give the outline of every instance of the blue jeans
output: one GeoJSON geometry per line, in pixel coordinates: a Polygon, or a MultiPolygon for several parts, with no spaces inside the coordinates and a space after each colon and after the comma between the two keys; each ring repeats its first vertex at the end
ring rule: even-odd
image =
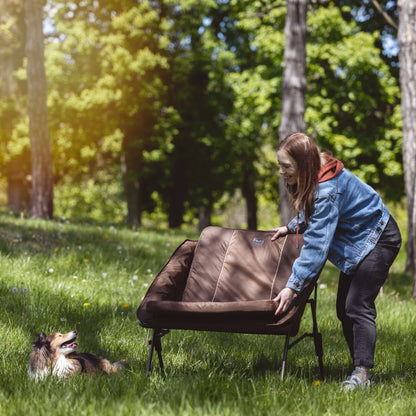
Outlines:
{"type": "Polygon", "coordinates": [[[375,320],[377,315],[374,301],[387,278],[389,270],[399,251],[401,244],[401,237],[399,229],[393,217],[391,215],[387,225],[374,249],[365,257],[353,274],[347,275],[341,272],[339,282],[336,307],[338,319],[341,321],[344,335],[348,345],[354,366],[364,366],[372,368],[374,364],[374,356],[376,340],[376,325],[375,320]]]}

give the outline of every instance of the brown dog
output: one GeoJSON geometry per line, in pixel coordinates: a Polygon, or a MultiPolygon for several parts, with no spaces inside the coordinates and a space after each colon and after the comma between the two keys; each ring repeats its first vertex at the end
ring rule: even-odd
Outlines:
{"type": "Polygon", "coordinates": [[[90,374],[96,371],[102,371],[108,374],[116,372],[124,368],[128,364],[124,361],[119,361],[113,364],[109,361],[88,353],[77,353],[76,350],[78,346],[77,340],[77,332],[73,331],[65,334],[55,333],[47,336],[45,333],[41,332],[32,344],[32,351],[30,355],[30,361],[28,374],[37,381],[42,379],[51,374],[61,378],[68,377],[78,373],[84,372],[90,374]]]}

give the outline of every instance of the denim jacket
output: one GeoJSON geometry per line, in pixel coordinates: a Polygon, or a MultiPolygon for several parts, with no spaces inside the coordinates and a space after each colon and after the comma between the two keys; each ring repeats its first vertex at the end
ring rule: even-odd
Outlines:
{"type": "MultiPolygon", "coordinates": [[[[314,204],[314,210],[309,219],[309,225],[305,222],[303,212],[299,214],[299,232],[303,232],[304,242],[300,255],[293,264],[292,273],[286,286],[298,292],[304,287],[305,283],[318,274],[325,263],[328,259],[345,274],[352,274],[362,260],[374,248],[390,217],[390,213],[375,190],[344,168],[338,175],[324,182],[319,183],[314,204]]],[[[297,216],[288,223],[288,228],[292,234],[297,232],[297,216]]]]}

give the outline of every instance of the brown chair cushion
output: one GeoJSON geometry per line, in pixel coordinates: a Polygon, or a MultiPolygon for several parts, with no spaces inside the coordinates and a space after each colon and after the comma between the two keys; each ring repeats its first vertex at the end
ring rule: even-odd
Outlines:
{"type": "Polygon", "coordinates": [[[291,273],[291,268],[293,257],[297,257],[299,253],[293,253],[293,247],[291,247],[292,253],[283,253],[287,239],[283,238],[271,242],[272,232],[227,229],[216,227],[208,227],[203,230],[197,245],[182,299],[185,302],[226,302],[237,301],[270,300],[284,287],[291,273]]]}
{"type": "Polygon", "coordinates": [[[296,335],[306,302],[313,288],[313,284],[309,285],[295,298],[289,311],[283,316],[275,317],[276,304],[272,300],[286,284],[291,272],[293,262],[299,255],[303,241],[300,235],[300,247],[296,248],[295,235],[290,235],[271,242],[273,232],[226,229],[218,227],[207,227],[202,233],[198,241],[187,240],[178,247],[152,284],[136,312],[143,327],[174,329],[187,329],[255,333],[290,333],[296,335]]]}

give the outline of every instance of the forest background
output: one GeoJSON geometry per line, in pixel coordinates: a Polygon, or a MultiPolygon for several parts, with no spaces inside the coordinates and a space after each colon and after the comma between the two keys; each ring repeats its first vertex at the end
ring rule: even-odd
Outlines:
{"type": "MultiPolygon", "coordinates": [[[[50,0],[0,0],[0,205],[18,214],[1,216],[1,263],[2,365],[0,414],[37,414],[49,409],[56,414],[130,414],[141,411],[162,414],[253,414],[253,408],[260,414],[360,414],[362,399],[347,402],[338,385],[349,371],[349,363],[341,331],[332,312],[338,274],[328,267],[320,288],[320,327],[325,337],[325,365],[328,383],[316,381],[311,360],[313,344],[293,358],[286,382],[276,384],[276,340],[249,340],[241,336],[176,333],[167,340],[167,362],[171,377],[143,379],[148,340],[142,330],[137,344],[136,305],[175,246],[208,223],[233,227],[268,228],[279,224],[279,178],[275,155],[282,119],[285,61],[292,51],[286,45],[287,4],[307,5],[305,120],[306,132],[380,193],[399,220],[404,240],[416,222],[416,134],[407,124],[416,125],[415,81],[416,55],[416,0],[216,0],[76,0],[71,2],[50,0]],[[113,358],[127,357],[133,365],[128,373],[109,378],[77,378],[65,384],[49,380],[46,389],[30,383],[26,375],[30,339],[42,327],[45,331],[78,329],[84,349],[113,358]],[[53,208],[56,221],[28,220],[33,202],[34,166],[30,111],[48,115],[45,146],[36,146],[38,150],[51,150],[49,169],[53,167],[53,208]],[[36,56],[46,71],[45,108],[33,106],[30,76],[33,60],[28,45],[42,49],[36,56]],[[36,15],[29,6],[40,6],[40,42],[31,35],[36,15]]],[[[403,271],[403,249],[380,298],[380,343],[375,391],[361,392],[371,414],[411,414],[415,406],[414,301],[409,298],[410,281],[403,271]]],[[[38,175],[49,180],[49,170],[38,175]]]]}
{"type": "MultiPolygon", "coordinates": [[[[65,1],[47,0],[44,4],[43,24],[48,116],[53,166],[54,196],[54,216],[122,222],[139,225],[146,221],[162,227],[176,228],[185,223],[202,226],[211,223],[235,227],[266,228],[279,225],[279,177],[275,154],[282,108],[282,82],[284,63],[286,2],[282,0],[164,0],[160,1],[86,0],[65,1]]],[[[306,131],[325,150],[330,151],[352,171],[379,191],[387,202],[403,203],[402,143],[397,32],[375,8],[372,1],[315,1],[309,3],[307,47],[306,131]]],[[[0,204],[22,213],[29,212],[32,172],[29,138],[25,10],[23,0],[2,0],[0,30],[0,204]]],[[[396,1],[380,1],[385,13],[397,21],[396,1]]]]}

